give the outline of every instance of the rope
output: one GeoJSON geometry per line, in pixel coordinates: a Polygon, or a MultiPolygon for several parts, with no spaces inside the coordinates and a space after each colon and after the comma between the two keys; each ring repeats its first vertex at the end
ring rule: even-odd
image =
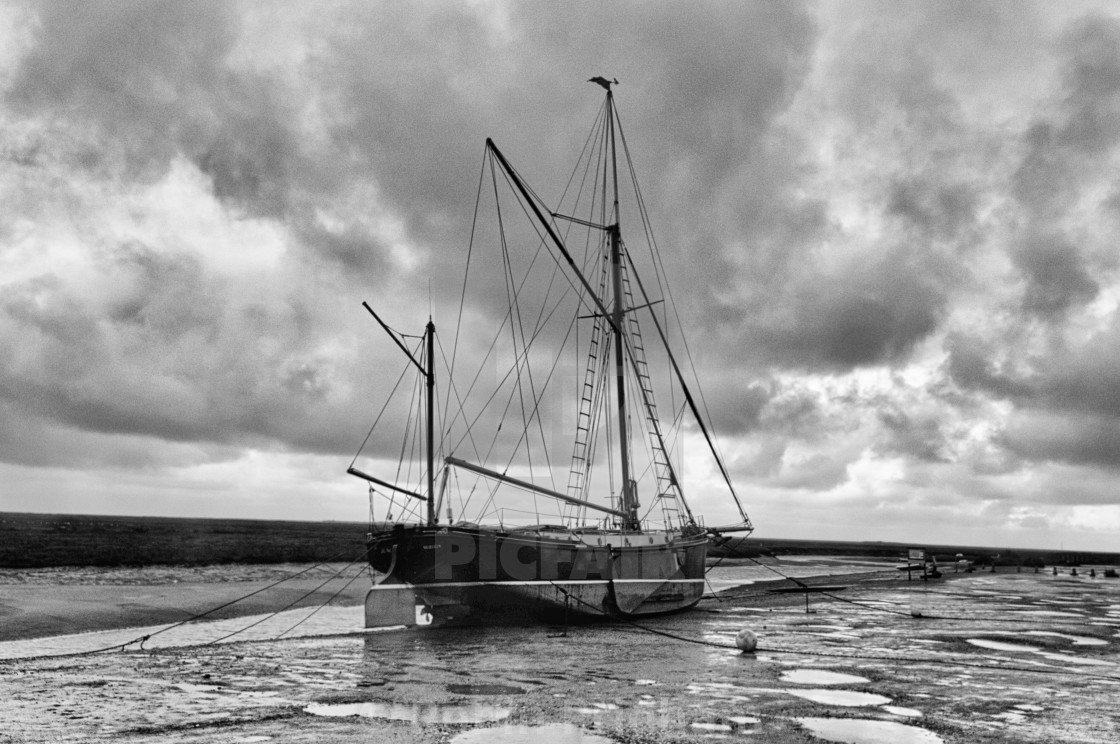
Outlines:
{"type": "Polygon", "coordinates": [[[340,553],[327,560],[308,567],[240,597],[224,603],[168,626],[123,643],[91,650],[56,654],[45,654],[30,656],[5,658],[0,659],[0,663],[7,663],[31,661],[46,659],[56,659],[80,657],[120,650],[137,643],[142,651],[144,643],[153,637],[208,616],[220,610],[273,588],[284,582],[294,579],[310,571],[333,562],[344,554],[340,553]]]}
{"type": "Polygon", "coordinates": [[[355,581],[363,576],[366,572],[361,570],[337,591],[325,602],[317,607],[310,613],[302,619],[275,637],[277,640],[301,625],[333,601],[339,596],[355,581]]]}
{"type": "Polygon", "coordinates": [[[86,651],[61,654],[43,654],[31,656],[0,658],[0,664],[17,663],[50,659],[73,658],[86,656],[118,650],[122,650],[128,646],[138,642],[142,644],[146,640],[151,636],[143,636],[142,638],[136,639],[120,644],[86,651]]]}
{"type": "MultiPolygon", "coordinates": [[[[1081,677],[1088,677],[1113,681],[1120,681],[1120,676],[1097,674],[1080,669],[1076,670],[1066,670],[1049,667],[1034,667],[985,664],[954,659],[927,658],[898,655],[872,654],[840,654],[825,652],[774,647],[756,647],[757,652],[780,654],[795,654],[831,658],[863,660],[876,660],[960,666],[1004,672],[1013,671],[1047,674],[1074,674],[1081,677]]],[[[597,607],[572,594],[554,582],[550,582],[554,588],[558,589],[565,597],[593,610],[603,616],[619,620],[640,631],[692,644],[730,650],[741,650],[735,645],[711,641],[700,638],[684,636],[640,624],[624,616],[610,616],[597,607]]]]}
{"type": "MultiPolygon", "coordinates": [[[[908,617],[912,616],[912,612],[904,612],[883,607],[879,605],[872,605],[841,597],[826,591],[818,591],[817,594],[842,602],[865,608],[908,617]]],[[[744,558],[768,570],[806,590],[810,588],[807,583],[793,577],[786,575],[769,565],[763,563],[748,555],[740,554],[735,557],[744,558]]],[[[715,565],[710,568],[715,568],[726,556],[726,552],[715,565]]],[[[937,618],[941,620],[950,618],[937,618]]]]}
{"type": "MultiPolygon", "coordinates": [[[[1026,618],[1004,618],[992,616],[973,615],[965,616],[940,615],[922,611],[921,619],[955,621],[978,621],[1025,624],[1052,625],[1054,620],[1026,618]]],[[[844,603],[876,611],[907,617],[914,617],[913,612],[896,610],[877,604],[870,604],[846,598],[824,590],[813,593],[844,603]]],[[[782,573],[772,566],[763,563],[748,555],[739,553],[734,557],[748,560],[807,590],[810,585],[795,578],[782,573]]],[[[725,595],[717,593],[704,596],[702,600],[716,600],[721,602],[727,599],[735,599],[762,596],[762,592],[754,592],[744,595],[725,595]]],[[[1092,623],[1071,619],[1063,619],[1063,625],[1078,627],[1098,627],[1092,623]]],[[[728,556],[725,552],[715,564],[707,569],[706,573],[717,567],[728,556]]],[[[734,551],[734,547],[728,550],[734,551]]]]}
{"type": "Polygon", "coordinates": [[[252,628],[291,608],[299,602],[315,593],[364,558],[364,551],[363,554],[326,579],[317,586],[309,590],[302,595],[281,608],[240,629],[210,641],[205,645],[213,645],[239,634],[252,628]]]}

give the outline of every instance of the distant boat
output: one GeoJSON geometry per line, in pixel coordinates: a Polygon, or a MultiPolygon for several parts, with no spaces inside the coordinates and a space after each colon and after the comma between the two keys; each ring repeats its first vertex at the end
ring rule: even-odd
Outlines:
{"type": "MultiPolygon", "coordinates": [[[[654,282],[644,285],[621,231],[619,164],[633,172],[609,80],[601,80],[607,94],[581,158],[584,190],[553,211],[543,204],[493,142],[487,138],[484,161],[491,178],[479,195],[494,195],[498,221],[493,233],[498,249],[496,266],[466,276],[483,280],[483,302],[509,301],[500,329],[471,328],[473,340],[493,329],[490,351],[503,344],[512,372],[494,372],[493,353],[481,365],[498,385],[483,392],[476,377],[448,384],[436,375],[437,343],[435,323],[429,318],[422,338],[395,333],[368,304],[363,303],[403,352],[402,364],[417,374],[411,413],[424,424],[404,423],[406,439],[401,451],[421,454],[418,466],[403,456],[391,475],[375,476],[353,466],[347,472],[368,481],[372,510],[385,509],[368,540],[368,558],[376,578],[366,600],[366,626],[423,625],[529,617],[636,617],[693,608],[703,593],[706,554],[711,540],[729,532],[750,532],[753,528],[734,489],[701,406],[682,376],[678,354],[668,344],[671,301],[654,242],[652,247],[654,282]],[[680,440],[684,431],[705,440],[741,521],[709,528],[691,508],[682,485],[680,440]],[[545,388],[557,383],[558,342],[578,340],[584,361],[569,378],[568,408],[545,417],[545,388]],[[674,382],[674,410],[662,417],[654,401],[653,352],[640,332],[639,319],[656,329],[657,356],[674,382]],[[510,236],[515,216],[533,229],[517,242],[510,236]],[[560,420],[572,424],[566,439],[557,434],[560,420]],[[514,199],[515,208],[502,212],[499,197],[514,199]],[[566,488],[554,481],[562,460],[566,488]],[[517,415],[490,419],[495,408],[517,415]],[[467,506],[479,507],[479,514],[466,517],[467,506]],[[444,421],[434,421],[442,400],[444,421]]],[[[638,235],[651,236],[635,179],[634,218],[644,224],[638,235]]],[[[480,253],[473,229],[467,264],[480,253]]]]}

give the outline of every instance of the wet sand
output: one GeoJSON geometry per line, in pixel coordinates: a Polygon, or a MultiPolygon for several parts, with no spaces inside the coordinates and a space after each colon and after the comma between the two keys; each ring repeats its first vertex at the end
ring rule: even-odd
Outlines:
{"type": "MultiPolygon", "coordinates": [[[[893,570],[819,579],[817,584],[846,585],[843,591],[811,595],[808,614],[803,596],[767,592],[777,584],[757,584],[727,591],[695,612],[643,621],[643,628],[618,623],[573,627],[526,627],[352,632],[360,622],[360,607],[340,606],[302,637],[198,646],[198,634],[150,651],[0,662],[0,717],[7,723],[0,742],[90,741],[163,742],[382,742],[657,742],[743,740],[763,742],[884,741],[919,744],[942,742],[1114,742],[1120,725],[1115,702],[1120,686],[1120,581],[1040,574],[952,574],[937,582],[908,582],[893,570]],[[747,656],[733,649],[735,634],[745,627],[758,634],[759,651],[747,656]]],[[[120,583],[104,595],[110,611],[135,620],[133,603],[165,612],[164,599],[127,599],[120,583]]],[[[186,581],[224,595],[236,582],[186,581]]],[[[20,602],[7,583],[0,592],[8,606],[20,602]]]]}
{"type": "Polygon", "coordinates": [[[12,570],[0,570],[0,642],[118,628],[147,626],[184,621],[227,603],[234,604],[206,615],[213,620],[268,612],[295,602],[294,607],[313,607],[332,599],[337,604],[361,605],[370,581],[361,579],[343,587],[360,570],[341,564],[329,564],[309,570],[303,576],[273,584],[308,567],[304,565],[279,564],[269,565],[186,567],[159,566],[129,569],[80,568],[12,570]],[[329,580],[341,571],[341,577],[329,580]]]}

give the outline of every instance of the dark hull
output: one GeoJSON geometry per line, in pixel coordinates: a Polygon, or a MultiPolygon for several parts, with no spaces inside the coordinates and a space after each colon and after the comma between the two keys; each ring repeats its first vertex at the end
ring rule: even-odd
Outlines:
{"type": "Polygon", "coordinates": [[[639,616],[681,611],[694,606],[703,594],[705,561],[708,543],[706,534],[590,532],[579,533],[554,529],[504,531],[483,527],[398,527],[372,536],[369,546],[370,565],[382,577],[367,596],[366,626],[515,621],[531,619],[568,620],[639,616]]]}

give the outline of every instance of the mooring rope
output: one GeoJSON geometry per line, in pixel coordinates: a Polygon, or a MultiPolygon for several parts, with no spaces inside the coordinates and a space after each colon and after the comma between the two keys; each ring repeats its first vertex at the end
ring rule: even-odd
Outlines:
{"type": "MultiPolygon", "coordinates": [[[[351,561],[341,569],[316,586],[290,602],[285,606],[266,615],[244,627],[213,640],[209,641],[204,645],[214,645],[246,631],[271,619],[281,613],[291,608],[303,600],[317,592],[340,575],[365,558],[365,550],[359,557],[351,561]]],[[[329,603],[338,594],[336,593],[323,604],[329,603]]],[[[343,587],[344,589],[358,577],[355,577],[343,587]]],[[[321,609],[323,605],[315,610],[321,609]]]]}
{"type": "MultiPolygon", "coordinates": [[[[779,654],[796,654],[830,658],[865,660],[879,660],[925,664],[960,666],[997,671],[1018,671],[1045,674],[1075,674],[1079,676],[1120,682],[1120,676],[1098,674],[1081,670],[1066,670],[1049,667],[1033,667],[986,664],[955,659],[947,659],[878,654],[840,654],[808,650],[757,646],[755,652],[779,654]]],[[[737,645],[724,643],[686,636],[643,625],[627,617],[610,615],[594,605],[572,594],[554,582],[550,582],[552,586],[561,592],[565,597],[593,610],[602,616],[619,620],[640,631],[688,643],[722,649],[741,651],[737,645]]]]}
{"type": "Polygon", "coordinates": [[[139,643],[139,649],[144,650],[142,645],[153,637],[206,617],[225,608],[273,588],[285,582],[296,578],[315,569],[338,561],[345,553],[339,553],[327,560],[309,566],[293,574],[285,576],[276,581],[242,596],[221,604],[165,627],[147,634],[122,643],[90,650],[53,654],[43,654],[28,656],[0,658],[0,663],[15,663],[48,659],[74,658],[123,650],[129,646],[139,643]]]}
{"type": "MultiPolygon", "coordinates": [[[[873,604],[843,597],[827,591],[815,590],[813,593],[838,601],[870,610],[903,616],[932,620],[963,621],[969,622],[979,620],[993,622],[1023,624],[1052,625],[1055,621],[1051,619],[1019,618],[1004,618],[980,615],[957,616],[936,614],[922,610],[916,615],[913,610],[905,611],[885,607],[881,604],[873,604]]],[[[784,574],[773,567],[745,554],[739,554],[732,557],[748,560],[807,590],[812,586],[796,578],[784,574]]],[[[727,599],[737,599],[747,597],[762,596],[761,591],[743,595],[730,595],[715,593],[703,596],[702,600],[714,600],[722,602],[727,599]]],[[[1062,625],[1078,627],[1100,627],[1096,624],[1076,618],[1062,618],[1062,625]]],[[[715,569],[727,556],[726,552],[708,571],[715,569]]]]}
{"type": "MultiPolygon", "coordinates": [[[[339,596],[353,583],[364,575],[364,570],[357,573],[329,598],[313,610],[306,616],[287,629],[276,636],[275,639],[279,639],[304,623],[339,596]]],[[[359,560],[353,563],[356,563],[365,558],[364,554],[359,560]]]]}

